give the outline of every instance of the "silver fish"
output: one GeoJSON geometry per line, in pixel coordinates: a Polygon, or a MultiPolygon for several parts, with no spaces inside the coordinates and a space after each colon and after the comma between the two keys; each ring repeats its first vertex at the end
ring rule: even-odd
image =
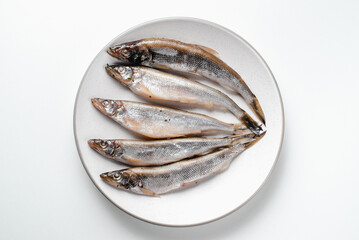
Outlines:
{"type": "Polygon", "coordinates": [[[124,127],[130,130],[148,137],[155,138],[166,138],[177,137],[208,132],[221,132],[239,135],[247,135],[253,132],[242,123],[234,124],[225,123],[213,118],[212,118],[203,114],[189,112],[137,102],[130,101],[93,98],[92,103],[100,112],[109,117],[124,127]]]}
{"type": "Polygon", "coordinates": [[[147,66],[162,69],[170,69],[182,72],[187,72],[203,76],[218,83],[223,86],[227,86],[240,94],[246,102],[265,125],[265,118],[264,113],[256,97],[249,88],[238,73],[216,56],[216,52],[209,48],[194,44],[189,44],[174,40],[162,38],[149,38],[121,44],[112,47],[107,51],[110,55],[120,60],[124,63],[147,66]]]}
{"type": "Polygon", "coordinates": [[[184,160],[162,166],[152,167],[136,167],[103,173],[100,176],[105,182],[117,188],[124,189],[139,194],[154,196],[158,196],[162,194],[188,186],[193,185],[199,182],[223,171],[227,169],[232,161],[239,154],[259,140],[259,138],[246,138],[235,141],[232,146],[224,148],[221,150],[199,157],[187,160],[184,160]]]}
{"type": "Polygon", "coordinates": [[[226,109],[230,111],[242,122],[249,128],[258,134],[263,130],[254,120],[229,97],[220,91],[195,81],[191,81],[186,78],[146,67],[130,66],[107,66],[106,69],[109,75],[129,88],[133,92],[138,95],[151,99],[184,103],[204,106],[208,108],[217,107],[226,109]]]}
{"type": "Polygon", "coordinates": [[[207,153],[217,148],[231,145],[234,140],[238,138],[237,136],[230,136],[228,137],[218,138],[202,137],[182,138],[163,140],[144,141],[140,140],[114,139],[92,139],[88,141],[89,146],[97,152],[106,157],[125,164],[133,166],[151,166],[167,164],[173,162],[198,155],[207,153]]]}

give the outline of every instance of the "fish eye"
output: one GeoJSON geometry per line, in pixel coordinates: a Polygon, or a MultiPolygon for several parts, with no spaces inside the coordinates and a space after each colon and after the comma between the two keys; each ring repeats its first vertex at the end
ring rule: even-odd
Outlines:
{"type": "Polygon", "coordinates": [[[115,180],[119,180],[121,177],[121,176],[117,171],[113,176],[113,177],[115,180]]]}
{"type": "Polygon", "coordinates": [[[108,146],[108,142],[101,140],[100,145],[102,148],[107,148],[108,146]]]}
{"type": "Polygon", "coordinates": [[[103,102],[103,106],[106,107],[110,106],[109,105],[109,101],[108,100],[104,100],[103,102]]]}
{"type": "Polygon", "coordinates": [[[102,104],[106,113],[113,115],[116,111],[117,105],[113,100],[104,100],[102,104]]]}
{"type": "Polygon", "coordinates": [[[109,144],[105,141],[101,140],[100,145],[102,148],[106,148],[108,145],[109,144]]]}
{"type": "Polygon", "coordinates": [[[125,57],[128,57],[130,55],[130,51],[129,50],[125,48],[126,49],[122,49],[121,52],[125,57]]]}
{"type": "Polygon", "coordinates": [[[122,66],[120,66],[117,68],[118,72],[123,73],[125,70],[126,69],[122,66]]]}

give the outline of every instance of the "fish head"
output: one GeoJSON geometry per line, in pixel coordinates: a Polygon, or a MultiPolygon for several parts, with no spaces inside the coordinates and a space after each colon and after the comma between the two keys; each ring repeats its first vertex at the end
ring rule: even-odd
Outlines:
{"type": "Polygon", "coordinates": [[[120,145],[118,144],[116,144],[116,140],[96,139],[92,139],[88,141],[89,146],[97,152],[104,156],[108,157],[117,158],[121,157],[123,153],[123,151],[120,145]]]}
{"type": "Polygon", "coordinates": [[[131,85],[134,81],[134,75],[132,67],[128,66],[111,66],[109,65],[105,67],[108,74],[118,81],[127,86],[131,85]]]}
{"type": "Polygon", "coordinates": [[[95,98],[91,99],[92,103],[97,110],[98,110],[107,116],[113,118],[118,118],[122,116],[124,114],[125,110],[124,106],[122,102],[123,101],[117,101],[109,99],[108,99],[95,98]]]}
{"type": "Polygon", "coordinates": [[[135,191],[142,186],[141,182],[138,176],[130,170],[129,170],[123,169],[125,170],[120,170],[103,173],[100,175],[101,179],[110,185],[114,186],[114,187],[123,189],[131,191],[135,191]]]}
{"type": "Polygon", "coordinates": [[[110,47],[107,53],[113,57],[117,58],[118,59],[123,63],[128,64],[133,64],[140,65],[145,62],[150,60],[151,59],[151,55],[147,47],[142,44],[141,45],[141,41],[135,41],[133,42],[129,42],[117,45],[113,47],[110,47]]]}

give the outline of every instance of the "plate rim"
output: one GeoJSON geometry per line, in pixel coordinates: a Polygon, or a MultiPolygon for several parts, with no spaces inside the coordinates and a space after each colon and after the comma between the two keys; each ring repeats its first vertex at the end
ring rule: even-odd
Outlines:
{"type": "Polygon", "coordinates": [[[159,22],[173,21],[174,20],[194,22],[205,24],[215,27],[229,33],[242,41],[249,46],[250,49],[253,50],[263,63],[269,72],[275,84],[279,97],[280,102],[280,106],[282,113],[282,129],[279,147],[278,147],[276,156],[272,166],[267,175],[256,191],[252,195],[248,197],[248,199],[232,210],[224,214],[212,219],[192,224],[166,224],[148,220],[129,212],[117,204],[108,197],[96,183],[91,177],[83,159],[82,153],[79,146],[79,142],[76,129],[76,116],[77,106],[79,95],[80,90],[82,86],[90,68],[97,57],[105,50],[107,45],[100,50],[92,60],[83,76],[77,91],[74,105],[73,116],[73,128],[76,147],[78,153],[82,164],[88,176],[92,182],[96,187],[102,194],[107,199],[118,208],[127,214],[140,220],[153,224],[160,226],[175,227],[186,227],[197,226],[205,224],[216,221],[229,215],[236,211],[242,207],[246,204],[259,192],[267,181],[274,169],[277,164],[282,147],[285,129],[285,120],[283,103],[282,98],[278,84],[271,70],[268,65],[264,59],[254,47],[242,37],[233,31],[223,26],[213,22],[203,19],[192,17],[184,17],[168,17],[158,18],[143,22],[132,27],[121,33],[113,38],[109,43],[120,37],[137,28],[147,25],[159,22]]]}

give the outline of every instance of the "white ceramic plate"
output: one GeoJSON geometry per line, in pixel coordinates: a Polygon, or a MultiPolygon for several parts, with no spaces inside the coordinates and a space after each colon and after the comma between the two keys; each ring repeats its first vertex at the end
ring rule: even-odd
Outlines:
{"type": "MultiPolygon", "coordinates": [[[[122,210],[140,219],[157,224],[171,226],[185,226],[201,224],[218,219],[234,211],[251,199],[264,183],[275,164],[279,154],[283,137],[284,125],[283,109],[280,94],[275,80],[269,68],[259,54],[244,40],[234,33],[216,24],[201,20],[189,18],[170,18],[152,21],[133,28],[115,38],[97,55],[89,67],[79,88],[74,111],[74,130],[77,147],[80,157],[89,176],[100,191],[112,202],[122,210]],[[137,96],[107,75],[104,68],[107,64],[112,64],[117,61],[105,52],[109,47],[115,44],[150,37],[161,37],[179,40],[185,42],[204,45],[216,50],[222,59],[240,74],[257,97],[265,113],[267,124],[267,132],[263,139],[235,159],[228,170],[214,177],[191,188],[163,195],[159,198],[139,195],[113,188],[102,181],[99,176],[103,172],[125,168],[125,166],[104,158],[92,150],[87,144],[87,140],[93,138],[137,138],[133,134],[103,115],[92,106],[90,99],[94,97],[141,101],[146,101],[137,96]]],[[[212,116],[226,122],[233,122],[237,121],[229,112],[196,108],[191,110],[212,116]]],[[[209,81],[203,81],[207,84],[220,89],[227,93],[240,106],[253,116],[252,112],[238,95],[228,91],[209,81]]]]}

